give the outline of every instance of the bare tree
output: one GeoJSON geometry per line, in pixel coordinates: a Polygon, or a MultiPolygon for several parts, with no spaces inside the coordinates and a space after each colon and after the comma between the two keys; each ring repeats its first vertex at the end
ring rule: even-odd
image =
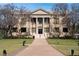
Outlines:
{"type": "MultiPolygon", "coordinates": [[[[55,21],[58,21],[55,23],[59,23],[59,17],[61,16],[66,19],[67,17],[68,8],[68,4],[66,3],[58,3],[54,4],[54,7],[52,9],[53,14],[52,12],[53,15],[53,19],[54,17],[55,21]]],[[[56,31],[52,29],[54,28],[53,27],[51,25],[51,30],[56,31]]],[[[60,23],[61,25],[63,24],[61,23],[60,23]]],[[[59,31],[59,33],[58,36],[60,33],[59,31]]],[[[52,23],[51,22],[51,24],[52,24],[52,23]]]]}
{"type": "Polygon", "coordinates": [[[13,4],[7,4],[3,6],[0,10],[0,25],[1,23],[0,27],[3,31],[4,32],[4,36],[9,36],[7,35],[12,36],[12,29],[17,22],[17,20],[14,13],[15,8],[13,4]]]}
{"type": "Polygon", "coordinates": [[[26,8],[25,10],[25,7],[22,6],[22,9],[21,7],[19,13],[21,17],[21,21],[20,25],[25,25],[26,23],[26,21],[27,23],[30,17],[30,10],[29,12],[26,8]]]}
{"type": "Polygon", "coordinates": [[[56,3],[54,9],[53,10],[56,15],[61,14],[63,16],[65,16],[67,11],[68,11],[68,4],[66,3],[56,3]]]}
{"type": "Polygon", "coordinates": [[[77,34],[78,29],[79,30],[77,26],[79,25],[79,4],[71,4],[71,10],[66,16],[66,17],[63,22],[64,23],[68,26],[69,30],[69,31],[72,37],[76,32],[77,34]],[[76,29],[76,27],[77,27],[77,28],[76,29]]]}
{"type": "Polygon", "coordinates": [[[78,12],[79,14],[79,3],[72,3],[71,5],[71,9],[72,11],[77,13],[78,12]]]}

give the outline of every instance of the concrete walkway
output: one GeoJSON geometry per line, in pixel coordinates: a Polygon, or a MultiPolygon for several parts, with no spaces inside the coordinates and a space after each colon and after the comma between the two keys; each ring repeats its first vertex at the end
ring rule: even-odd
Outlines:
{"type": "Polygon", "coordinates": [[[46,40],[47,39],[35,39],[31,45],[23,50],[16,54],[16,56],[65,56],[63,54],[58,51],[54,48],[49,45],[46,40]]]}

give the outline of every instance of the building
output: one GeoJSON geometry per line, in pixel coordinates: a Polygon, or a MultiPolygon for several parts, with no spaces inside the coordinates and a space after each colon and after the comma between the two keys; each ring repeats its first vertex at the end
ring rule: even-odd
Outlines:
{"type": "Polygon", "coordinates": [[[17,36],[18,35],[26,35],[28,33],[30,35],[35,36],[35,38],[40,38],[38,37],[42,38],[46,38],[52,35],[53,36],[58,37],[62,37],[66,35],[69,35],[67,26],[64,24],[62,24],[62,20],[64,20],[64,17],[60,15],[59,17],[55,18],[53,14],[53,13],[46,11],[42,9],[39,9],[33,12],[31,12],[30,17],[27,21],[24,21],[25,24],[21,25],[20,26],[21,21],[23,21],[22,17],[19,18],[19,24],[18,22],[17,26],[14,26],[14,30],[13,35],[17,36]],[[18,32],[16,32],[17,29],[18,32]]]}

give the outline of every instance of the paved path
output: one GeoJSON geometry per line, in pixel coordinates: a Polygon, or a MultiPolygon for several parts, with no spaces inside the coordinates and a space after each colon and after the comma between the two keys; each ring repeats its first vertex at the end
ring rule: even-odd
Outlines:
{"type": "Polygon", "coordinates": [[[35,39],[31,45],[23,50],[16,54],[16,56],[63,56],[63,54],[58,51],[54,48],[49,45],[46,40],[47,39],[35,39]]]}

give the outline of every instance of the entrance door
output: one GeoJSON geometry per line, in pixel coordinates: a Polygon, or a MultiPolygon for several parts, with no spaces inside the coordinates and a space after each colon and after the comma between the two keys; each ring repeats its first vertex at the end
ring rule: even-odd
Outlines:
{"type": "Polygon", "coordinates": [[[38,34],[42,34],[43,30],[42,29],[38,29],[38,34]]]}

